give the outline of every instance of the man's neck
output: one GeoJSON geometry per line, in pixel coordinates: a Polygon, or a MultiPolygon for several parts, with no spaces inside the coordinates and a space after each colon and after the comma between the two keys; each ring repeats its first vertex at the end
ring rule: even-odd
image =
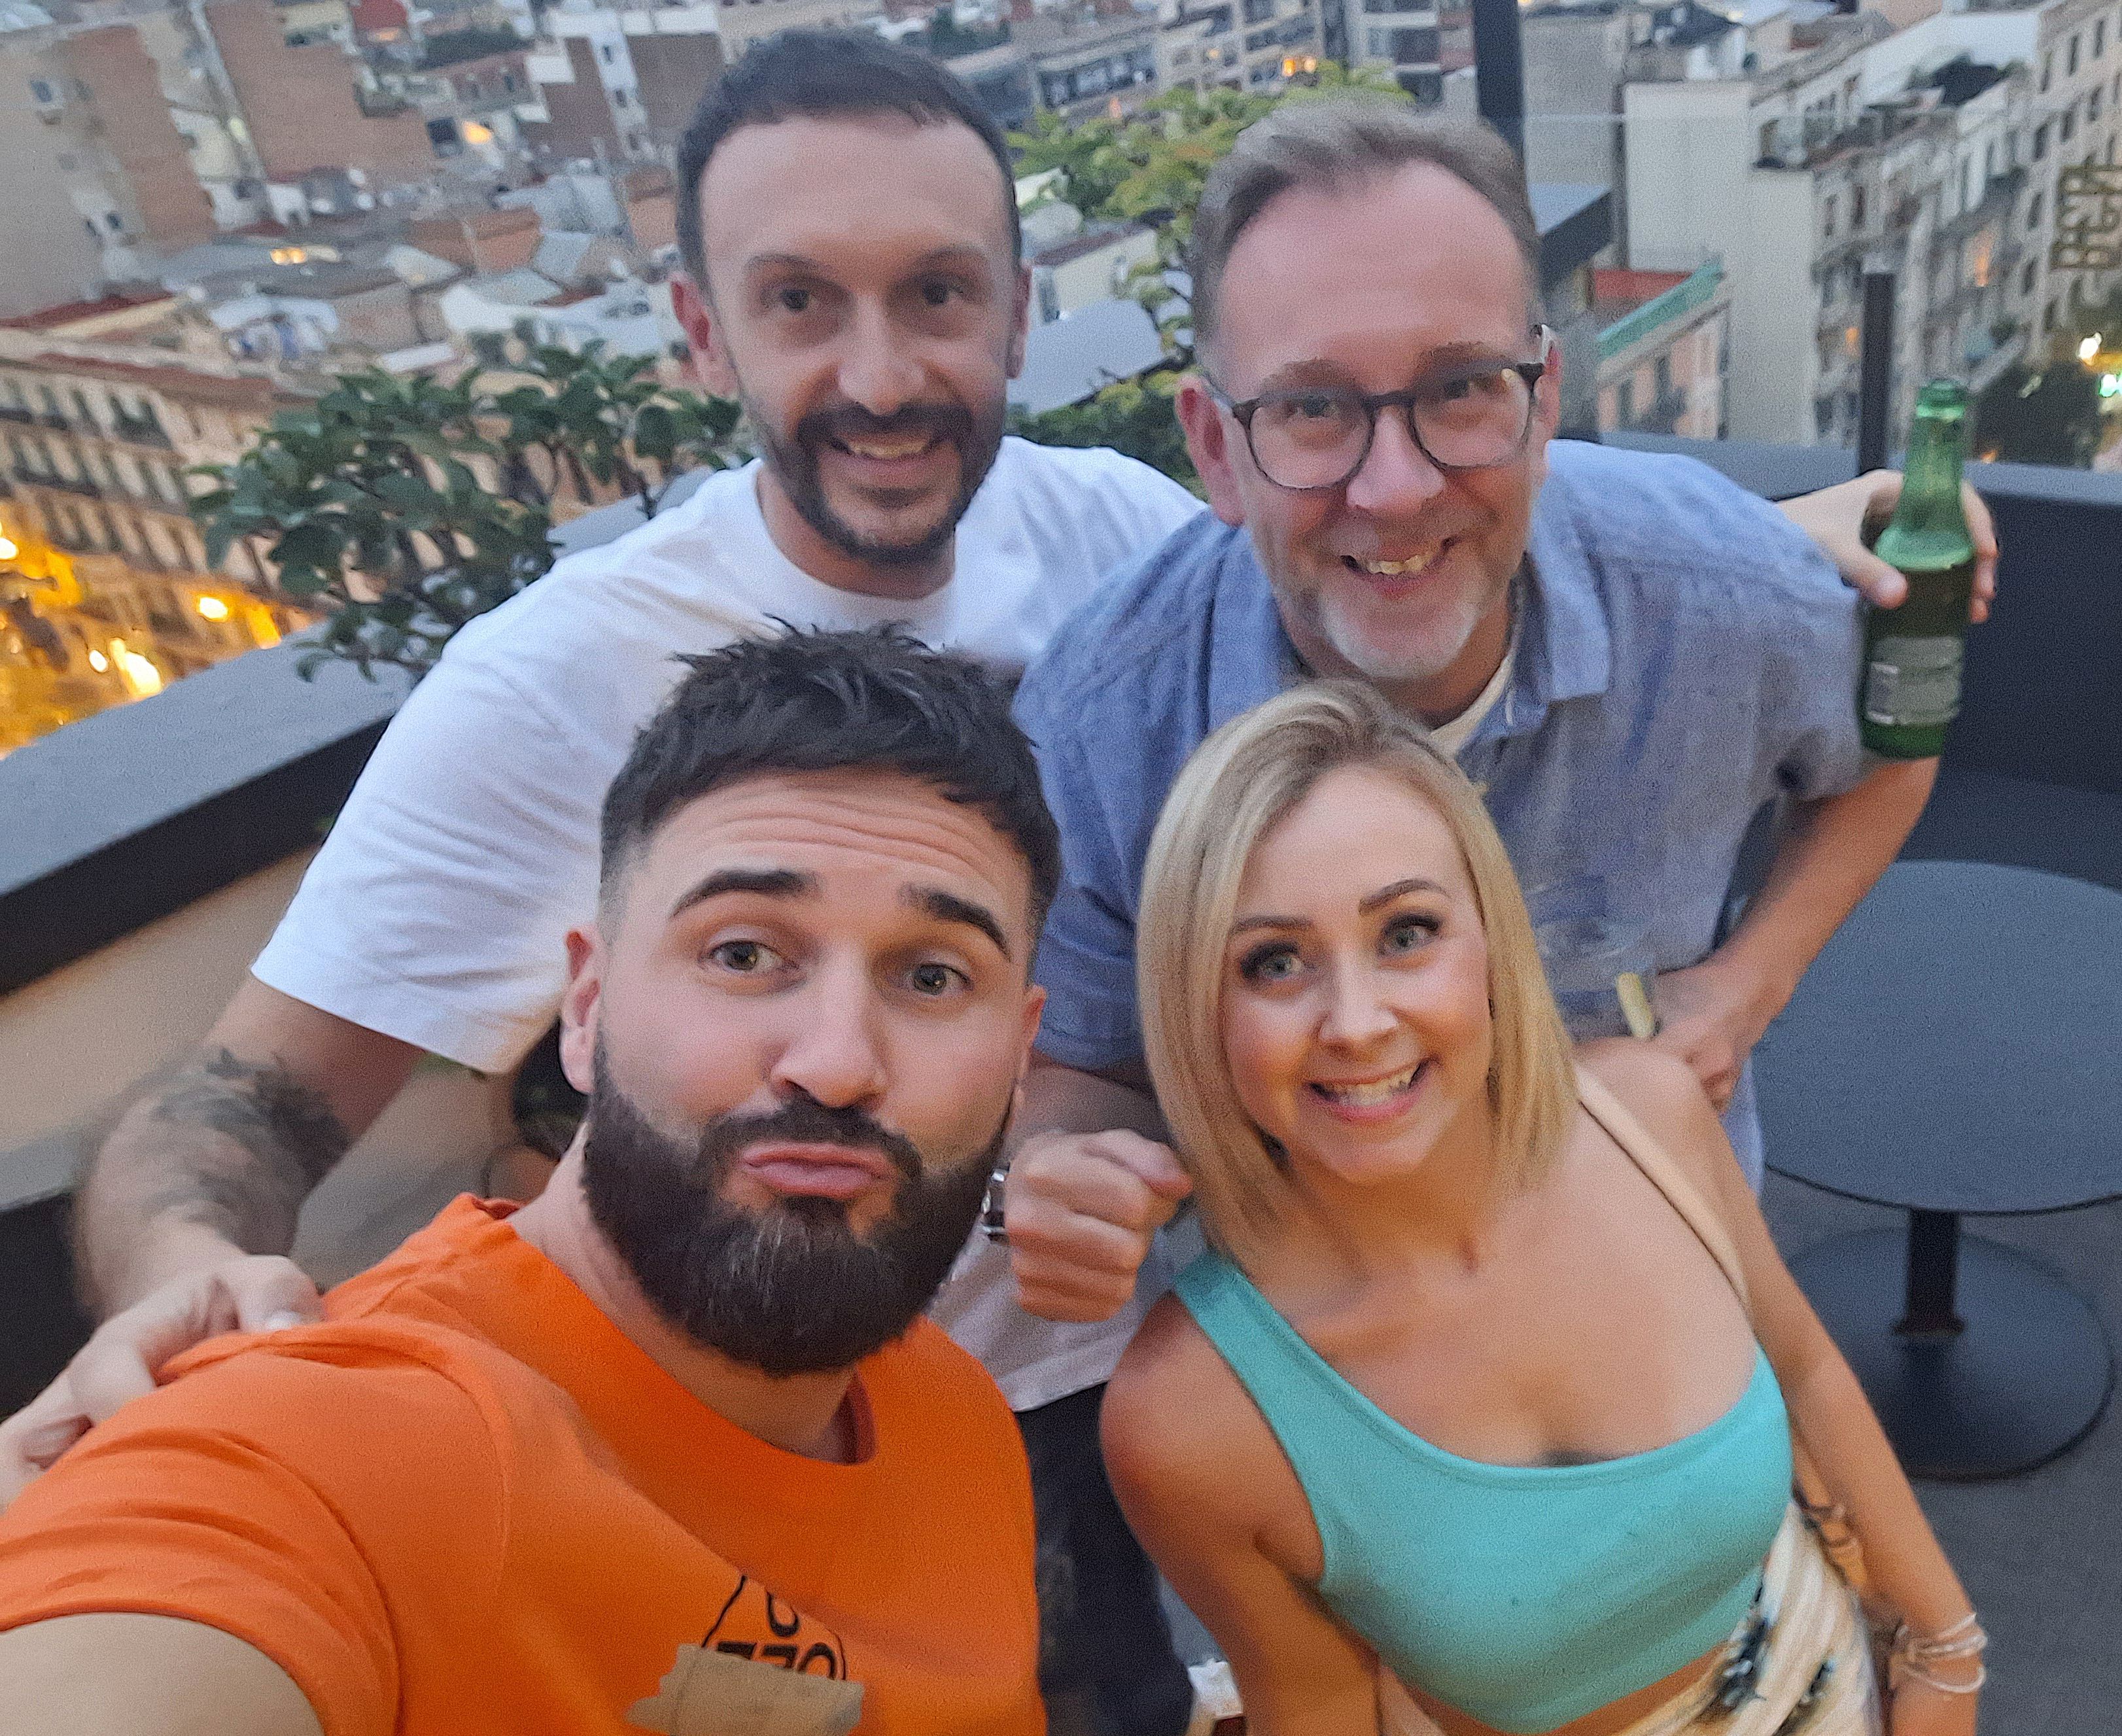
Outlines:
{"type": "Polygon", "coordinates": [[[702,1404],[768,1444],[809,1458],[851,1463],[858,1450],[851,1406],[852,1369],[781,1378],[741,1364],[699,1344],[669,1323],[647,1301],[624,1261],[591,1217],[582,1185],[579,1143],[566,1157],[540,1196],[508,1220],[517,1233],[560,1269],[622,1332],[702,1404]]]}
{"type": "Polygon", "coordinates": [[[797,509],[769,464],[761,464],[757,478],[758,499],[769,535],[780,552],[802,572],[825,585],[855,594],[894,601],[917,601],[931,595],[949,582],[954,569],[955,539],[927,562],[882,564],[850,554],[820,534],[797,509]]]}

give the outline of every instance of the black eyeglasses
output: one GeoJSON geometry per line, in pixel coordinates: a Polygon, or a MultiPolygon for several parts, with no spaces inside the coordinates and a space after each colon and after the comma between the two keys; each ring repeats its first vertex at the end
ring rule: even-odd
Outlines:
{"type": "Polygon", "coordinates": [[[1531,362],[1484,363],[1447,370],[1400,392],[1367,395],[1336,385],[1291,387],[1234,402],[1210,378],[1209,391],[1242,427],[1254,463],[1270,482],[1292,491],[1323,490],[1344,485],[1360,471],[1372,448],[1378,413],[1391,407],[1402,410],[1413,442],[1439,470],[1467,471],[1510,463],[1524,449],[1552,335],[1539,326],[1532,333],[1543,359],[1531,362]]]}

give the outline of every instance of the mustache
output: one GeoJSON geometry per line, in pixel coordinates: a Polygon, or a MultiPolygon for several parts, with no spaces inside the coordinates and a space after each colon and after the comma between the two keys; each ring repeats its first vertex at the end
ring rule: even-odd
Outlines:
{"type": "Polygon", "coordinates": [[[905,406],[887,416],[878,416],[848,404],[816,412],[800,419],[795,431],[799,442],[811,450],[830,440],[844,443],[852,439],[881,439],[917,436],[947,440],[962,447],[970,441],[973,419],[963,407],[953,405],[915,405],[905,406]]]}
{"type": "Polygon", "coordinates": [[[705,1130],[699,1142],[703,1172],[713,1186],[740,1151],[755,1144],[786,1142],[867,1150],[884,1157],[904,1182],[919,1183],[924,1170],[919,1152],[909,1139],[886,1128],[859,1107],[830,1106],[801,1097],[767,1114],[720,1117],[705,1130]]]}

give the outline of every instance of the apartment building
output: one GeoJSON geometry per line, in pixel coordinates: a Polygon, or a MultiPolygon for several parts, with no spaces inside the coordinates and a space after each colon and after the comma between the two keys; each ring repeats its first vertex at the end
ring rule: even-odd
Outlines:
{"type": "MultiPolygon", "coordinates": [[[[536,87],[537,108],[521,129],[524,142],[539,158],[552,163],[601,158],[635,162],[649,161],[672,148],[702,96],[727,62],[765,31],[730,28],[731,9],[710,3],[605,5],[589,0],[563,0],[544,11],[527,67],[536,87]]],[[[750,11],[781,13],[810,0],[767,0],[750,11]]],[[[829,21],[791,16],[773,26],[829,21]]]]}
{"type": "Polygon", "coordinates": [[[1896,278],[1891,425],[1905,427],[1917,386],[1933,373],[1956,373],[1979,389],[2023,350],[2027,316],[2040,298],[2040,264],[2030,274],[2024,199],[2038,128],[2035,74],[2022,63],[1976,59],[1933,17],[1897,34],[1886,17],[1757,9],[1750,25],[1686,6],[1663,9],[1688,28],[1637,47],[1624,88],[1627,260],[1636,269],[1690,272],[1715,260],[1732,286],[1727,426],[1735,439],[1849,443],[1855,438],[1861,288],[1867,269],[1891,269],[1896,278]]]}
{"type": "Polygon", "coordinates": [[[1223,87],[1257,91],[1277,89],[1293,77],[1312,72],[1329,53],[1325,34],[1325,4],[1339,7],[1343,0],[1219,0],[1206,6],[1199,0],[1165,0],[1157,22],[1155,55],[1156,82],[1162,89],[1186,87],[1202,91],[1223,87]]]}
{"type": "Polygon", "coordinates": [[[1721,266],[1713,261],[1689,274],[1609,269],[1594,269],[1592,311],[1597,323],[1597,427],[1603,432],[1642,432],[1714,441],[1725,436],[1725,381],[1732,297],[1721,266]]]}
{"type": "Polygon", "coordinates": [[[141,344],[54,339],[57,330],[88,330],[127,311],[95,305],[0,326],[0,671],[18,723],[35,711],[35,696],[72,716],[157,690],[165,683],[278,639],[303,619],[274,591],[259,550],[239,543],[217,568],[188,509],[188,466],[231,461],[273,414],[301,400],[264,374],[213,366],[141,344]]]}

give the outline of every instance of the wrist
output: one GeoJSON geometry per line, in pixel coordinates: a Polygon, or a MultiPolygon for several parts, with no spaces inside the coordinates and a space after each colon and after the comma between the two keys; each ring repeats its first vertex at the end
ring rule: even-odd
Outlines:
{"type": "Polygon", "coordinates": [[[216,1231],[201,1225],[180,1221],[153,1225],[134,1242],[122,1264],[110,1269],[96,1268],[93,1277],[101,1313],[106,1316],[122,1311],[168,1284],[193,1278],[245,1256],[246,1251],[216,1231]]]}

